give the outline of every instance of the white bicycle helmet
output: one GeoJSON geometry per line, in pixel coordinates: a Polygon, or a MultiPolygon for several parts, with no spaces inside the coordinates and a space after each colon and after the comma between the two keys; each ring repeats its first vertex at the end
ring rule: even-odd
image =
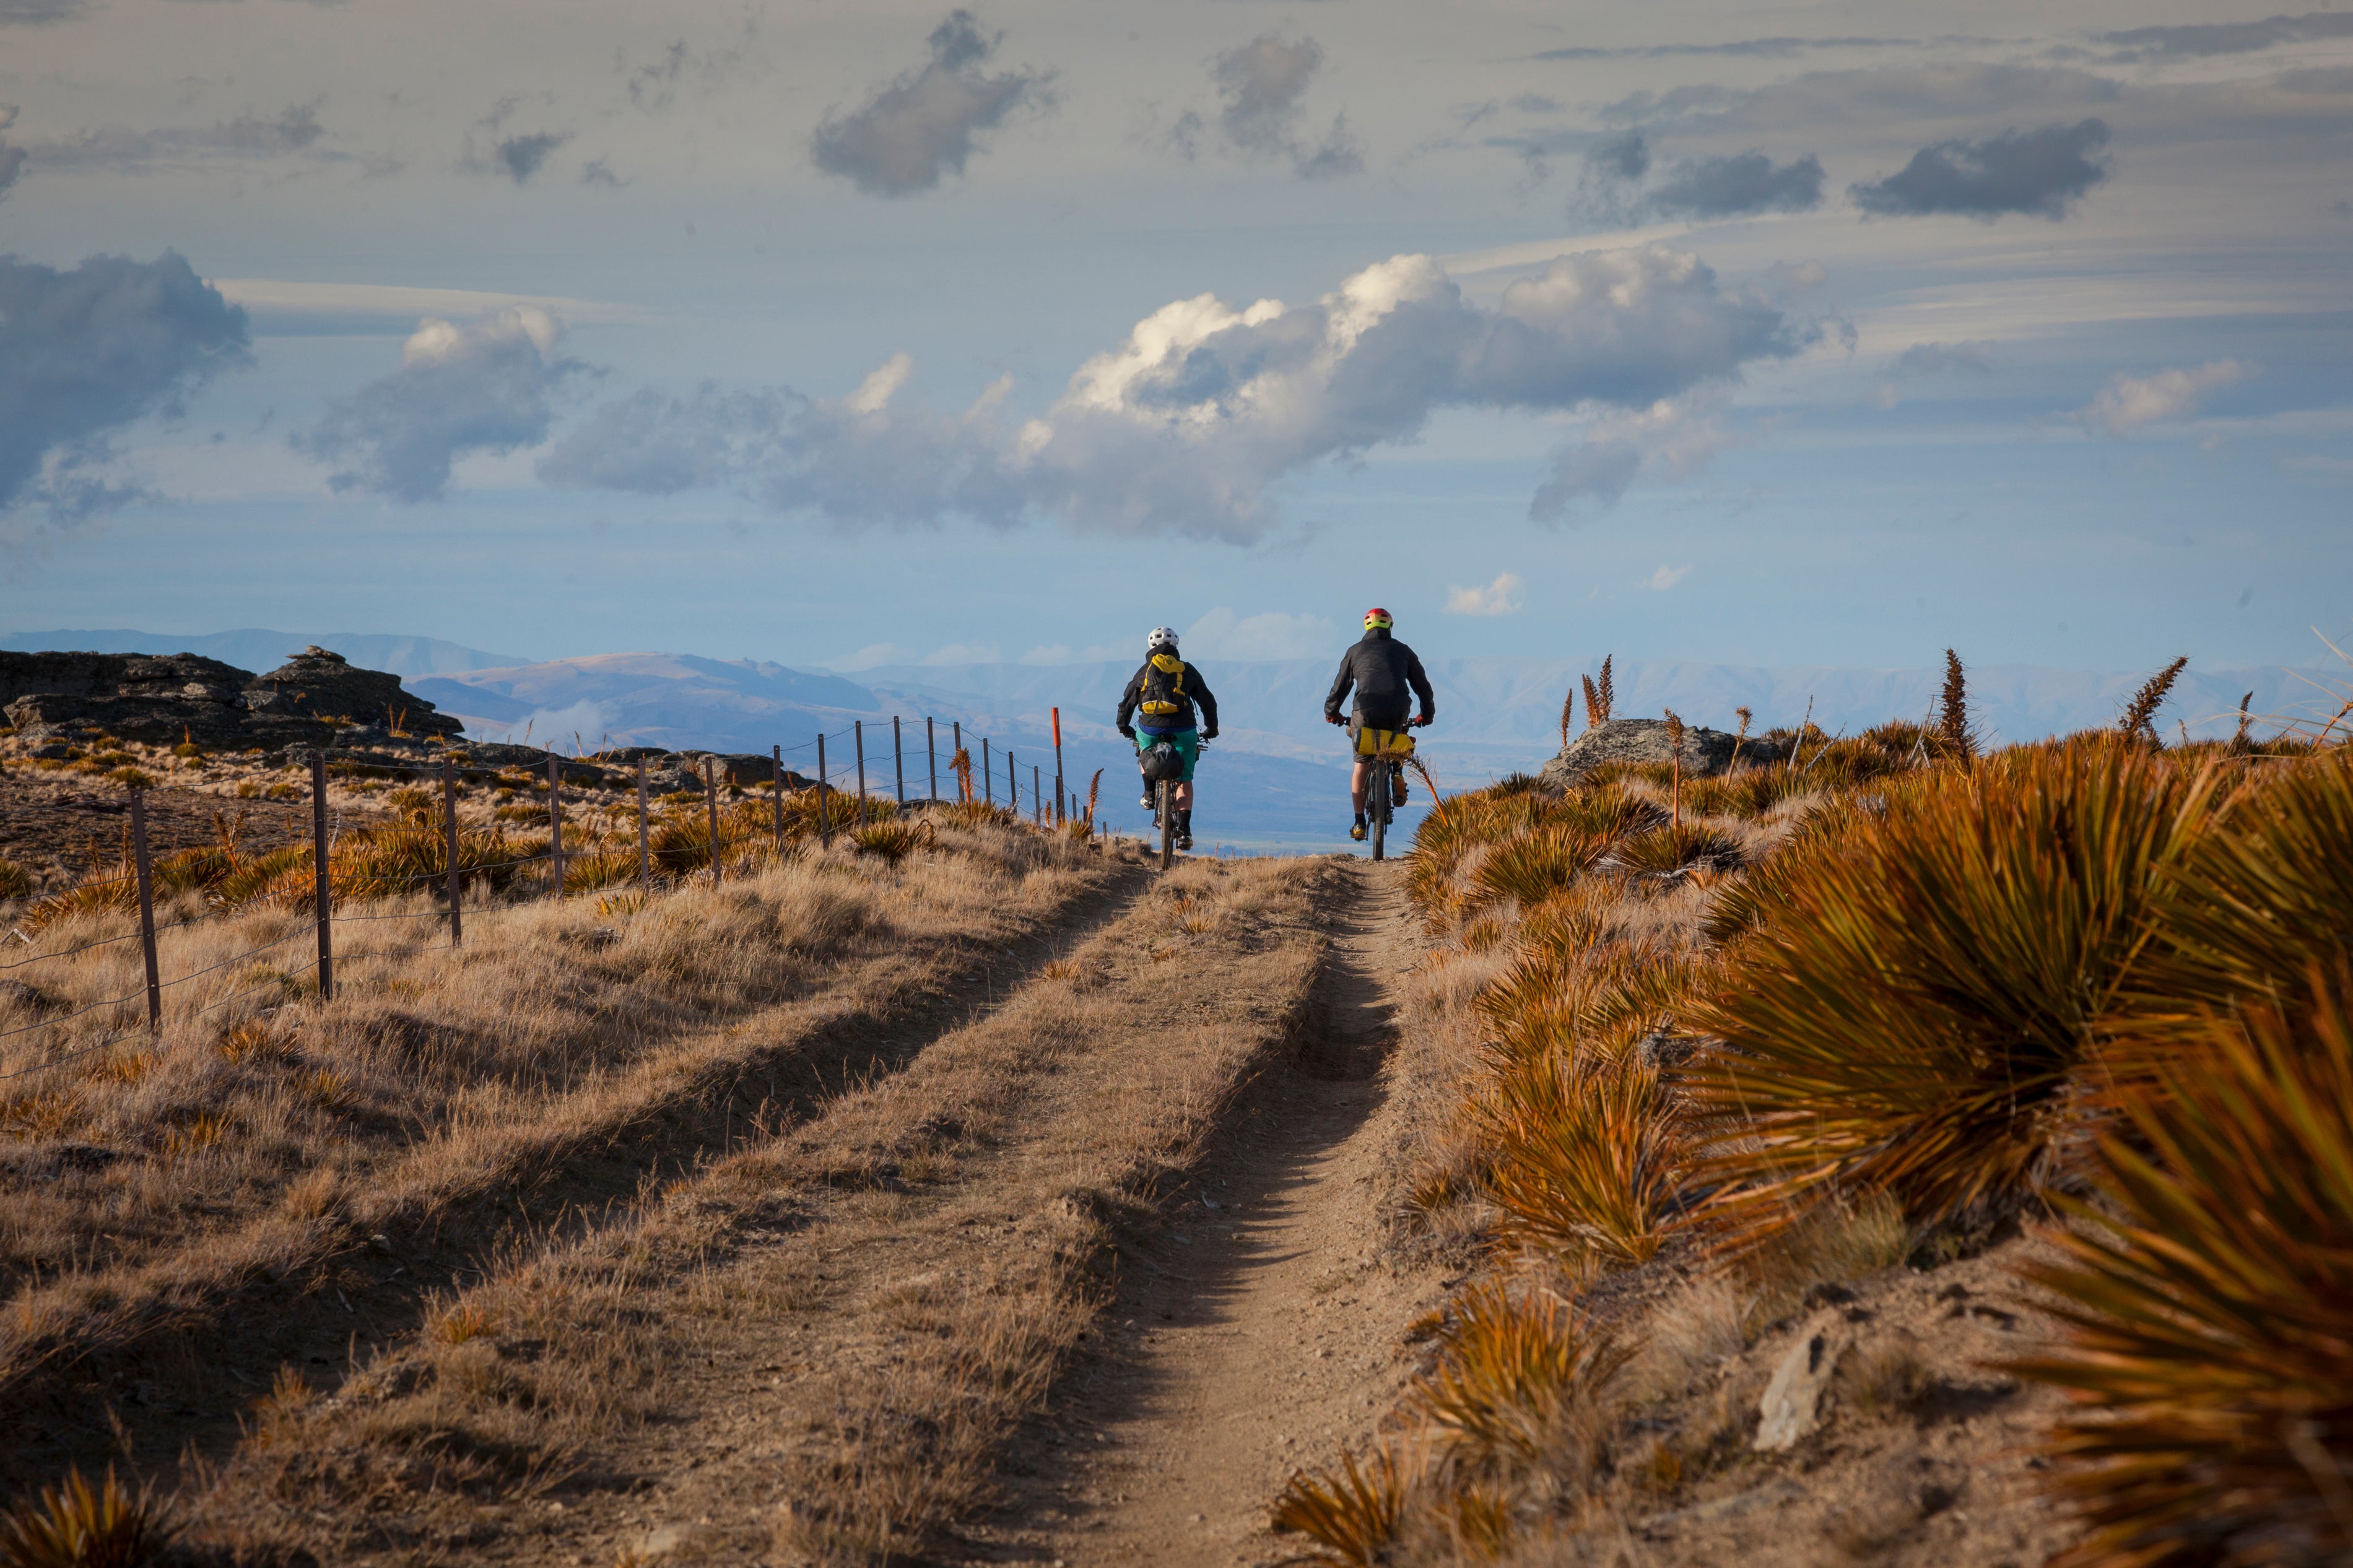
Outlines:
{"type": "Polygon", "coordinates": [[[1174,629],[1164,626],[1154,628],[1147,637],[1147,654],[1155,653],[1164,649],[1176,650],[1178,643],[1177,634],[1174,629]]]}

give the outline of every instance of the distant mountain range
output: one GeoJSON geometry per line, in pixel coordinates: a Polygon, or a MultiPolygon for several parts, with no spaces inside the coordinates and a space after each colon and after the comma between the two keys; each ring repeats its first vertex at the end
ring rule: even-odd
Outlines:
{"type": "MultiPolygon", "coordinates": [[[[401,674],[408,689],[464,721],[468,735],[586,752],[618,743],[758,752],[781,744],[802,771],[812,769],[815,735],[866,725],[870,786],[894,789],[890,721],[902,719],[900,759],[911,795],[929,789],[923,718],[935,721],[937,763],[944,768],[955,727],[988,739],[993,793],[1003,798],[1005,753],[1011,750],[1026,802],[1033,766],[1051,781],[1051,709],[1061,709],[1065,769],[1076,791],[1101,767],[1114,823],[1138,829],[1128,751],[1111,723],[1132,664],[899,666],[843,674],[669,653],[617,653],[533,663],[429,638],[245,630],[197,637],[115,631],[35,632],[0,638],[7,649],[79,647],[109,652],[197,652],[260,671],[313,642],[364,666],[401,674]]],[[[1326,661],[1210,662],[1202,670],[1219,700],[1222,734],[1205,763],[1198,837],[1253,847],[1321,847],[1343,841],[1345,752],[1320,715],[1333,668],[1326,661]]],[[[1833,733],[1932,712],[1943,670],[1751,667],[1631,659],[1615,667],[1617,715],[1652,717],[1670,706],[1691,722],[1730,730],[1736,708],[1751,708],[1757,729],[1812,720],[1833,733]]],[[[1534,770],[1558,747],[1562,699],[1599,660],[1472,658],[1430,660],[1440,713],[1424,754],[1444,786],[1471,787],[1512,770],[1534,770]]],[[[2149,672],[2080,672],[2024,666],[1979,666],[1968,671],[1972,720],[1995,742],[2015,742],[2110,724],[2149,672]]],[[[2270,668],[2185,671],[2158,722],[2195,736],[2228,735],[2243,692],[2256,715],[2305,716],[2334,710],[2348,673],[2270,668]]],[[[838,773],[855,764],[847,744],[828,755],[838,773]]]]}
{"type": "Polygon", "coordinates": [[[11,651],[75,650],[105,653],[196,653],[258,674],[275,668],[311,644],[342,654],[353,664],[406,677],[515,666],[530,662],[526,657],[487,652],[429,637],[369,634],[287,632],[252,628],[202,635],[158,634],[120,628],[34,631],[0,636],[0,648],[11,651]]]}

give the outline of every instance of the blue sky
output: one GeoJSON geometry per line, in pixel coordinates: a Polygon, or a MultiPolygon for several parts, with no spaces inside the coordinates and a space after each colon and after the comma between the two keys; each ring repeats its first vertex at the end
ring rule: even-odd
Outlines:
{"type": "Polygon", "coordinates": [[[0,626],[320,625],[427,635],[543,658],[638,647],[839,666],[1124,652],[1165,621],[1203,658],[1324,655],[1378,601],[1425,653],[1915,666],[1938,656],[2098,668],[2318,661],[2353,624],[2353,16],[2213,5],[1422,5],[1361,0],[943,6],[878,3],[337,6],[263,0],[0,0],[0,626]]]}

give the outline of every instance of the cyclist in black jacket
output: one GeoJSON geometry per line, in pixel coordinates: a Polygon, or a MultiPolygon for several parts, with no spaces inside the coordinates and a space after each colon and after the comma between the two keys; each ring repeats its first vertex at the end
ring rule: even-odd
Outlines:
{"type": "MultiPolygon", "coordinates": [[[[1176,791],[1176,836],[1177,848],[1192,848],[1190,824],[1194,796],[1194,779],[1200,742],[1215,739],[1219,731],[1217,700],[1196,668],[1179,658],[1176,632],[1163,626],[1149,633],[1145,660],[1121,694],[1115,721],[1119,732],[1138,747],[1139,759],[1145,747],[1166,742],[1175,748],[1182,763],[1181,781],[1176,791]],[[1201,712],[1198,729],[1194,713],[1197,702],[1201,712]]],[[[1142,803],[1148,811],[1154,804],[1148,786],[1142,803]]]]}
{"type": "MultiPolygon", "coordinates": [[[[1377,606],[1365,613],[1365,635],[1344,656],[1324,709],[1327,722],[1346,725],[1353,744],[1366,729],[1395,731],[1432,722],[1435,708],[1433,689],[1416,654],[1393,637],[1393,619],[1387,610],[1377,606]],[[1344,720],[1341,710],[1354,688],[1354,715],[1344,720]],[[1419,700],[1419,718],[1408,720],[1414,697],[1419,700]]],[[[1367,758],[1359,751],[1352,772],[1353,839],[1366,837],[1367,758]]],[[[1404,805],[1409,793],[1402,770],[1395,773],[1395,805],[1404,805]]]]}

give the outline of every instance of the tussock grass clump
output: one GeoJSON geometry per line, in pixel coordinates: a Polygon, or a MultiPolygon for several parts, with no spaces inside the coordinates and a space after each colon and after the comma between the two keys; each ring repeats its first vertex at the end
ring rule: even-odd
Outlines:
{"type": "Polygon", "coordinates": [[[0,899],[12,900],[27,898],[33,893],[35,885],[28,873],[10,860],[0,858],[0,899]]]}
{"type": "Polygon", "coordinates": [[[849,837],[860,852],[875,856],[894,866],[919,850],[934,847],[935,836],[930,824],[911,824],[893,820],[873,823],[852,830],[849,837]]]}
{"type": "Polygon", "coordinates": [[[1312,1561],[1343,1564],[1350,1568],[1377,1568],[1387,1562],[1404,1519],[1415,1466],[1394,1443],[1376,1444],[1361,1465],[1353,1452],[1344,1452],[1336,1471],[1294,1471],[1272,1508],[1270,1521],[1274,1530],[1305,1535],[1319,1548],[1312,1561]]]}
{"type": "Polygon", "coordinates": [[[2251,997],[2292,1012],[2310,996],[2303,979],[2314,964],[2335,964],[2347,951],[2348,911],[2353,911],[2353,752],[2340,751],[2272,772],[2235,795],[2214,830],[2201,836],[2158,891],[2159,937],[2132,979],[2133,1011],[2198,1033],[2200,1014],[2251,997]]]}
{"type": "Polygon", "coordinates": [[[2063,1563],[2314,1563],[2341,1561],[2353,1546],[2343,1467],[2353,1444],[2353,971],[2309,973],[2295,1020],[2271,1006],[2211,1021],[2203,1039],[2158,1068],[2099,1147],[2109,1209],[2071,1202],[2077,1226],[2053,1235],[2066,1260],[2028,1272],[2065,1299],[2066,1340],[2052,1353],[2014,1369],[2073,1391],[2078,1413],[2059,1426],[2046,1450],[2062,1463],[2060,1488],[2091,1523],[2091,1533],[2063,1563]]]}
{"type": "Polygon", "coordinates": [[[1474,1470],[1517,1469],[1537,1462],[1567,1477],[1589,1475],[1606,1450],[1606,1426],[1599,1412],[1609,1384],[1628,1361],[1628,1352],[1609,1331],[1556,1293],[1542,1290],[1516,1291],[1491,1281],[1462,1292],[1450,1308],[1453,1321],[1442,1338],[1439,1366],[1415,1386],[1409,1399],[1455,1464],[1474,1470]]]}
{"type": "Polygon", "coordinates": [[[1630,1060],[1609,1061],[1581,1070],[1556,1054],[1504,1072],[1471,1113],[1493,1152],[1485,1191],[1504,1214],[1497,1233],[1504,1241],[1553,1253],[1577,1268],[1634,1267],[1654,1257],[1673,1232],[1680,1192],[1688,1175],[1689,1151],[1672,1104],[1654,1071],[1630,1060]]]}
{"type": "Polygon", "coordinates": [[[1547,824],[1508,837],[1487,854],[1472,877],[1472,894],[1464,902],[1464,909],[1474,911],[1487,904],[1507,899],[1516,900],[1524,910],[1532,909],[1566,892],[1588,872],[1611,845],[1609,836],[1567,824],[1547,824]]]}
{"type": "Polygon", "coordinates": [[[149,1488],[134,1492],[121,1485],[110,1465],[101,1481],[94,1486],[75,1468],[57,1488],[42,1487],[37,1502],[26,1500],[0,1518],[0,1564],[6,1568],[142,1568],[159,1560],[177,1531],[149,1488]]]}
{"type": "Polygon", "coordinates": [[[1653,828],[1629,837],[1611,850],[1612,863],[1626,870],[1641,873],[1667,873],[1695,866],[1736,863],[1740,857],[1740,845],[1723,833],[1692,822],[1653,828]]]}
{"type": "Polygon", "coordinates": [[[1746,1144],[1729,1167],[1757,1184],[1730,1211],[1740,1226],[1779,1224],[1828,1183],[1894,1194],[1915,1224],[1932,1226],[1979,1204],[2007,1213],[2053,1175],[2082,1125],[2076,1074],[2093,1053],[2095,1028],[2144,942],[2152,886],[2178,862],[2210,817],[2214,784],[2129,749],[2058,746],[1988,760],[1973,774],[1936,776],[1890,795],[1880,814],[1859,814],[1778,893],[1778,917],[1729,952],[1723,982],[1695,1020],[1727,1044],[1697,1075],[1697,1100],[1746,1144]]]}

